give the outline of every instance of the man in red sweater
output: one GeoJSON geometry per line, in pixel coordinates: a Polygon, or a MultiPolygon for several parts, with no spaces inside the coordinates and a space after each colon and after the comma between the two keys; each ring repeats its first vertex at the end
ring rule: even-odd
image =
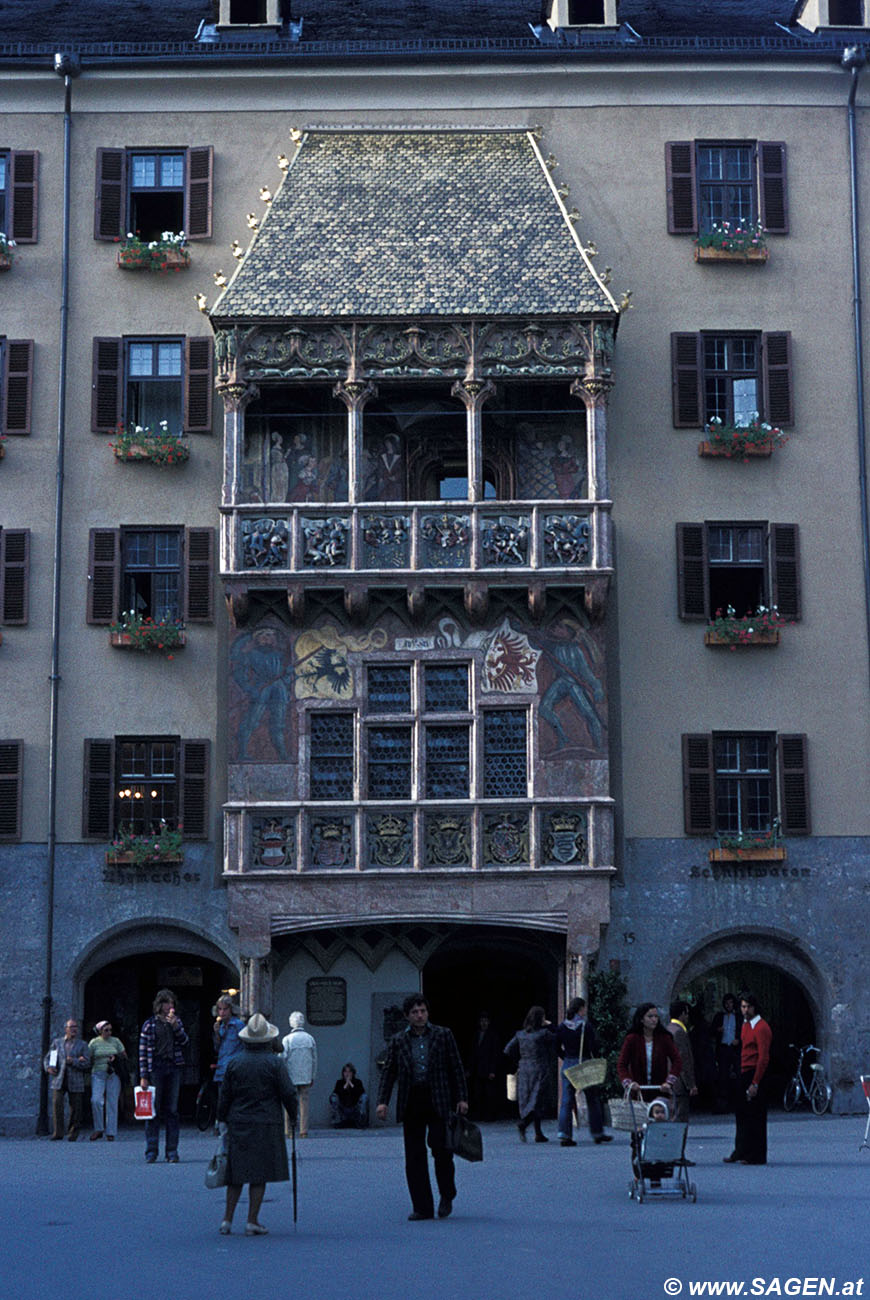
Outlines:
{"type": "Polygon", "coordinates": [[[736,1131],[734,1149],[724,1162],[751,1165],[767,1164],[767,1107],[765,1077],[769,1065],[772,1034],[770,1027],[762,1018],[754,995],[747,992],[741,995],[740,1008],[743,1019],[741,1034],[741,1076],[736,1105],[736,1131]]]}

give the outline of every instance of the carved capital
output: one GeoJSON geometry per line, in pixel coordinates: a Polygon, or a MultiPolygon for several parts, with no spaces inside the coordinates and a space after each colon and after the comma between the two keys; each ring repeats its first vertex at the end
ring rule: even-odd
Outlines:
{"type": "Polygon", "coordinates": [[[604,403],[614,383],[612,376],[601,373],[587,375],[574,380],[570,387],[571,394],[580,398],[589,406],[604,403]]]}
{"type": "Polygon", "coordinates": [[[487,399],[495,393],[495,387],[491,380],[482,380],[478,378],[467,378],[461,381],[455,381],[451,388],[451,396],[458,397],[469,410],[476,410],[483,406],[487,399]]]}
{"type": "Polygon", "coordinates": [[[251,401],[259,397],[260,393],[259,387],[255,384],[232,377],[217,380],[215,387],[224,404],[226,414],[242,412],[251,401]]]}
{"type": "Polygon", "coordinates": [[[368,381],[357,379],[349,379],[335,384],[332,391],[334,396],[342,401],[350,411],[361,409],[369,399],[377,396],[377,389],[376,385],[368,381]]]}

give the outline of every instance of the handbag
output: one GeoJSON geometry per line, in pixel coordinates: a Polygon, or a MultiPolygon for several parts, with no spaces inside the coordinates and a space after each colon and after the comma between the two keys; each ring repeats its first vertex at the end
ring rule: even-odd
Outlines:
{"type": "Polygon", "coordinates": [[[516,1073],[510,1073],[506,1075],[506,1097],[508,1101],[517,1102],[517,1077],[516,1073]]]}
{"type": "Polygon", "coordinates": [[[134,1115],[137,1120],[154,1120],[154,1107],[155,1087],[144,1088],[136,1087],[134,1091],[135,1104],[134,1109],[134,1115]]]}
{"type": "Polygon", "coordinates": [[[563,1069],[563,1075],[577,1092],[581,1092],[587,1088],[602,1085],[605,1081],[607,1069],[607,1058],[591,1058],[585,1061],[582,1058],[585,1035],[585,1022],[581,1032],[580,1059],[579,1064],[563,1069]]]}
{"type": "Polygon", "coordinates": [[[226,1187],[226,1137],[222,1135],[216,1151],[205,1167],[205,1187],[226,1187]]]}
{"type": "Polygon", "coordinates": [[[108,1073],[114,1073],[118,1078],[122,1089],[128,1087],[131,1081],[127,1060],[126,1056],[118,1054],[108,1067],[108,1073]]]}
{"type": "Polygon", "coordinates": [[[461,1114],[453,1113],[448,1118],[446,1129],[446,1148],[464,1160],[474,1163],[483,1161],[483,1147],[482,1134],[478,1126],[461,1114]]]}

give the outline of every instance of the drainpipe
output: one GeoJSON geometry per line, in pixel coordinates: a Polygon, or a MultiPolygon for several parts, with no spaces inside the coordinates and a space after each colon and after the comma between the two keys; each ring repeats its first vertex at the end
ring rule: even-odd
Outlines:
{"type": "Polygon", "coordinates": [[[862,47],[850,46],[843,50],[841,64],[852,74],[847,110],[850,176],[855,358],[856,372],[856,413],[859,478],[859,504],[861,521],[863,566],[868,656],[868,674],[870,674],[870,520],[868,514],[867,467],[861,281],[858,170],[858,161],[855,102],[860,71],[866,62],[866,55],[862,47]]]}
{"type": "MultiPolygon", "coordinates": [[[[71,160],[72,81],[81,71],[80,58],[76,53],[55,53],[53,66],[55,73],[64,79],[63,152],[63,210],[58,399],[51,638],[51,659],[49,716],[48,811],[46,906],[45,971],[42,1032],[42,1057],[48,1051],[51,1039],[56,833],[59,664],[61,578],[67,360],[68,346],[70,217],[71,202],[70,185],[71,160]]],[[[48,1099],[48,1076],[41,1070],[40,1101],[36,1134],[43,1135],[49,1132],[48,1099]]]]}

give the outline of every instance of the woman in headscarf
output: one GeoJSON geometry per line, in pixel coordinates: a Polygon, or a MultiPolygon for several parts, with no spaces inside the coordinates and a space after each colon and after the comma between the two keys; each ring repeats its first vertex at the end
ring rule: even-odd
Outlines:
{"type": "Polygon", "coordinates": [[[219,1229],[221,1234],[230,1234],[234,1214],[244,1183],[249,1185],[248,1217],[244,1233],[250,1236],[265,1235],[268,1230],[259,1223],[258,1216],[267,1182],[288,1181],[289,1171],[282,1113],[287,1112],[292,1125],[296,1118],[296,1093],[282,1058],[272,1050],[280,1030],[256,1012],[238,1035],[243,1047],[228,1063],[219,1094],[217,1118],[227,1124],[227,1178],[225,1215],[219,1229]]]}

